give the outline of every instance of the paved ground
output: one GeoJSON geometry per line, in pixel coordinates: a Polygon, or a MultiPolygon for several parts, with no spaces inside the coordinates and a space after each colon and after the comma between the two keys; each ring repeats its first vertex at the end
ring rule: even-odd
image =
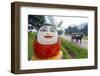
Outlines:
{"type": "MultiPolygon", "coordinates": [[[[74,39],[74,43],[75,43],[81,47],[84,48],[88,49],[88,40],[86,40],[82,39],[81,45],[79,40],[77,44],[75,40],[74,39]]],[[[67,35],[60,35],[60,36],[69,41],[71,41],[71,36],[67,35]]]]}

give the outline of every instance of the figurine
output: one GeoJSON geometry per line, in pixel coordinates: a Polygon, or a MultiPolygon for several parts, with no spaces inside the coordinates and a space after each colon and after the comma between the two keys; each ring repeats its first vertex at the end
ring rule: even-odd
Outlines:
{"type": "Polygon", "coordinates": [[[53,25],[49,24],[45,24],[41,27],[40,28],[37,33],[36,38],[33,43],[34,49],[33,47],[34,51],[34,55],[35,54],[32,58],[32,60],[38,60],[36,59],[40,60],[45,59],[51,60],[49,59],[61,59],[62,58],[62,54],[60,42],[58,34],[56,29],[53,25]]]}

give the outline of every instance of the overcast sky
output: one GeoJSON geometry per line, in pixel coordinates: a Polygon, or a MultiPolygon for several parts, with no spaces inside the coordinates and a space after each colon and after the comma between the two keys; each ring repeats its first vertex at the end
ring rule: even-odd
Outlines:
{"type": "Polygon", "coordinates": [[[61,27],[66,28],[70,25],[75,25],[73,24],[78,25],[82,23],[87,22],[88,22],[88,18],[84,17],[60,17],[54,16],[54,19],[57,25],[62,19],[63,22],[61,27]]]}

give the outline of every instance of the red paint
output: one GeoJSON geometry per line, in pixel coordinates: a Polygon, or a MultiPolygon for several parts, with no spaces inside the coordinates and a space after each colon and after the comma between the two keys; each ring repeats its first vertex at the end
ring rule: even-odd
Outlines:
{"type": "Polygon", "coordinates": [[[35,55],[39,58],[44,59],[55,56],[59,53],[60,49],[60,41],[58,39],[58,42],[54,44],[48,45],[44,45],[37,42],[37,40],[33,43],[34,45],[33,44],[34,49],[33,47],[35,55]]]}

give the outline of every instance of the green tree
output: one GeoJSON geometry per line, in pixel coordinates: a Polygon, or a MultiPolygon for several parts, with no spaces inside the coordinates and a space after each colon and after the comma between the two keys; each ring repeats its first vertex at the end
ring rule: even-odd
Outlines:
{"type": "Polygon", "coordinates": [[[34,30],[33,29],[37,30],[44,24],[45,20],[45,16],[37,15],[29,15],[28,18],[28,24],[32,26],[28,26],[29,31],[30,30],[34,30]]]}

